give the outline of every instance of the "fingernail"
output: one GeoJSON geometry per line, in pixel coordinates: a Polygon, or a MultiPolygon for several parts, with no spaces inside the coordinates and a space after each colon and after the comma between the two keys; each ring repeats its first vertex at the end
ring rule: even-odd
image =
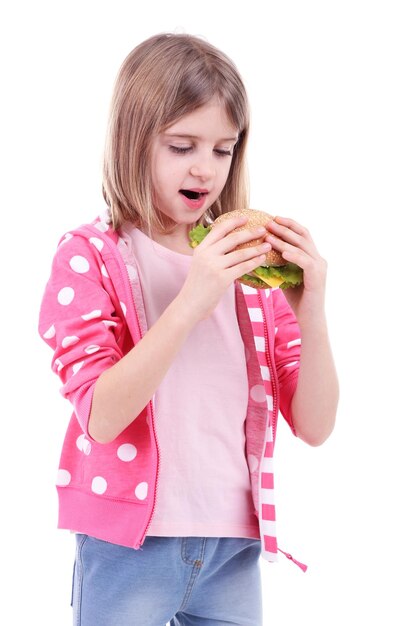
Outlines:
{"type": "Polygon", "coordinates": [[[271,249],[272,247],[270,243],[263,243],[260,247],[261,250],[266,251],[271,249]]]}

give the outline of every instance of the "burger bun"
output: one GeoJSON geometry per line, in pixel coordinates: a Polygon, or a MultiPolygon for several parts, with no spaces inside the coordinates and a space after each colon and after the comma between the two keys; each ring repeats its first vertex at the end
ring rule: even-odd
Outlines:
{"type": "MultiPolygon", "coordinates": [[[[213,221],[213,226],[222,223],[228,219],[242,217],[248,218],[248,221],[242,226],[236,228],[231,232],[237,232],[254,229],[263,226],[275,218],[265,212],[254,209],[240,209],[228,212],[222,214],[213,221]]],[[[263,264],[265,266],[281,266],[286,264],[287,262],[277,250],[272,249],[266,253],[266,258],[263,264]]],[[[245,243],[239,244],[236,248],[236,250],[245,248],[249,248],[260,245],[264,242],[267,235],[253,239],[245,243]]],[[[253,287],[257,285],[246,280],[242,280],[243,283],[253,287]]]]}

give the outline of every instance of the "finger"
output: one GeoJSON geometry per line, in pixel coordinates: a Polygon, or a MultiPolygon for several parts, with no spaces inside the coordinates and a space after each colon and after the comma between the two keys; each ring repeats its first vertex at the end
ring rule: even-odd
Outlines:
{"type": "Polygon", "coordinates": [[[294,263],[300,267],[304,270],[307,269],[314,260],[312,256],[308,254],[304,251],[297,247],[289,244],[285,244],[283,249],[280,251],[283,257],[286,261],[290,263],[294,263]]]}
{"type": "Polygon", "coordinates": [[[208,234],[204,239],[200,245],[200,247],[204,247],[204,245],[210,245],[224,238],[227,234],[231,233],[235,229],[241,227],[248,221],[248,217],[238,217],[234,218],[230,218],[220,223],[213,226],[208,234]]]}
{"type": "Polygon", "coordinates": [[[231,230],[229,229],[219,239],[219,233],[217,232],[223,224],[216,225],[211,232],[214,232],[216,236],[212,238],[208,245],[212,245],[216,253],[221,254],[225,254],[233,250],[238,246],[252,242],[254,245],[263,243],[267,230],[263,227],[258,227],[250,229],[245,228],[246,220],[245,223],[239,225],[231,230]]]}
{"type": "Polygon", "coordinates": [[[277,250],[287,262],[294,263],[304,268],[308,260],[314,261],[320,258],[320,257],[317,251],[314,247],[295,245],[280,239],[274,236],[268,236],[265,240],[271,243],[273,249],[277,250]]]}
{"type": "Polygon", "coordinates": [[[225,270],[229,277],[230,281],[236,280],[245,274],[250,274],[253,270],[261,265],[265,262],[266,256],[265,254],[262,254],[245,261],[237,264],[225,270]]]}
{"type": "Polygon", "coordinates": [[[254,246],[238,249],[240,250],[234,250],[224,255],[224,267],[227,268],[233,267],[257,257],[261,256],[265,254],[271,250],[272,246],[266,242],[261,243],[261,244],[254,246]]]}
{"type": "Polygon", "coordinates": [[[216,244],[218,252],[222,254],[228,253],[234,250],[238,247],[242,247],[246,248],[255,246],[264,243],[265,236],[267,235],[267,231],[263,226],[251,229],[246,229],[239,231],[235,231],[229,234],[223,239],[216,244]]]}
{"type": "Polygon", "coordinates": [[[286,243],[294,246],[304,251],[314,257],[318,256],[318,252],[314,243],[307,229],[298,225],[299,227],[299,232],[297,232],[285,225],[272,221],[267,224],[268,231],[273,234],[267,236],[265,240],[270,242],[274,248],[282,252],[285,248],[286,243]]]}
{"type": "Polygon", "coordinates": [[[271,222],[286,227],[296,233],[300,235],[309,238],[310,234],[307,228],[303,226],[294,220],[293,219],[280,216],[276,216],[271,222]]]}

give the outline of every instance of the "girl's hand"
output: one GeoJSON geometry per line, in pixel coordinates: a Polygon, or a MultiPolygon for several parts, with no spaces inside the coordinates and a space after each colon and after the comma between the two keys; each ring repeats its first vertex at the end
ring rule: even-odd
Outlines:
{"type": "Polygon", "coordinates": [[[244,274],[252,271],[265,261],[265,253],[271,249],[271,244],[266,242],[254,247],[235,250],[238,245],[266,235],[266,228],[231,232],[236,228],[246,223],[248,218],[231,218],[215,226],[194,251],[193,259],[188,276],[178,297],[191,315],[194,320],[202,319],[210,315],[226,290],[234,281],[244,274]]]}
{"type": "Polygon", "coordinates": [[[300,325],[322,319],[324,315],[324,304],[327,263],[320,255],[308,230],[293,220],[282,217],[276,217],[266,225],[270,233],[265,240],[271,243],[272,247],[280,252],[286,261],[296,264],[304,270],[304,283],[298,287],[283,290],[286,297],[295,314],[300,325]]]}

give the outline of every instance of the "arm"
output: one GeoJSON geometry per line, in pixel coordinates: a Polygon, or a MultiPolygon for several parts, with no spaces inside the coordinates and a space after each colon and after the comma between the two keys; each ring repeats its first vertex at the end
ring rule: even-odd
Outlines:
{"type": "Polygon", "coordinates": [[[284,290],[284,294],[295,314],[300,328],[302,340],[298,383],[291,403],[292,417],[295,430],[300,438],[311,445],[316,446],[324,442],[331,433],[334,426],[339,393],[338,382],[330,346],[324,309],[325,284],[327,264],[320,256],[308,231],[294,221],[283,218],[277,218],[266,226],[272,234],[266,238],[275,249],[279,250],[287,261],[298,264],[304,271],[304,283],[301,287],[284,290]]]}
{"type": "Polygon", "coordinates": [[[96,382],[88,428],[88,432],[92,438],[102,443],[110,442],[116,437],[136,418],[149,402],[157,389],[178,352],[196,323],[210,314],[229,285],[242,274],[251,271],[263,261],[265,257],[259,256],[266,248],[271,249],[269,244],[233,251],[237,245],[259,237],[259,231],[244,231],[237,233],[230,232],[245,222],[246,218],[229,219],[211,232],[195,250],[189,273],[181,291],[143,338],[133,349],[110,368],[105,370],[96,382]]]}
{"type": "Polygon", "coordinates": [[[310,324],[300,327],[302,339],[300,365],[297,387],[292,400],[292,412],[295,429],[299,437],[311,445],[316,446],[324,442],[332,432],[334,426],[338,401],[338,382],[330,346],[325,319],[312,320],[310,324]]]}
{"type": "Polygon", "coordinates": [[[96,382],[88,427],[89,436],[101,443],[110,442],[132,422],[149,402],[197,320],[192,315],[188,315],[181,303],[181,299],[177,298],[167,308],[156,323],[149,330],[140,342],[114,365],[102,373],[96,382]]]}

